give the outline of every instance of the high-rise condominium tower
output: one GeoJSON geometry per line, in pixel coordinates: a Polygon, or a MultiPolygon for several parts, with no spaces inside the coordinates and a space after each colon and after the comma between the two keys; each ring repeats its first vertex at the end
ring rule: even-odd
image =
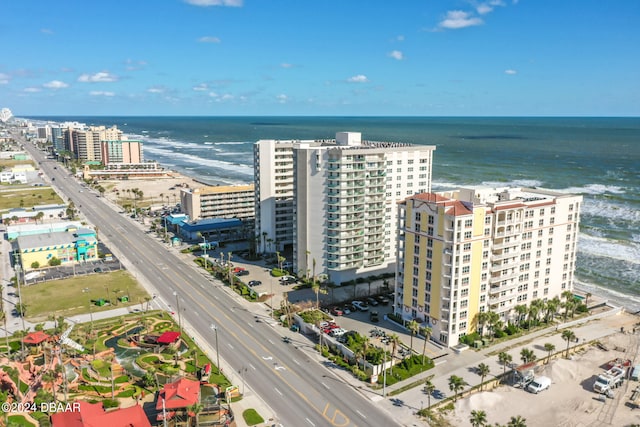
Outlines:
{"type": "Polygon", "coordinates": [[[301,276],[327,274],[330,281],[337,284],[360,277],[394,271],[396,255],[397,203],[407,197],[419,192],[429,192],[431,188],[431,171],[434,146],[418,145],[395,142],[378,142],[362,140],[360,132],[338,132],[335,140],[262,140],[255,143],[254,155],[256,194],[256,231],[262,251],[291,253],[295,272],[301,276]]]}
{"type": "Polygon", "coordinates": [[[529,306],[533,300],[548,301],[573,289],[580,209],[582,197],[537,189],[517,188],[481,189],[463,189],[447,192],[417,194],[408,198],[399,205],[399,239],[394,312],[405,319],[428,323],[433,332],[433,338],[449,347],[457,345],[460,337],[488,327],[480,321],[482,313],[495,312],[503,322],[516,321],[519,315],[517,306],[529,306]]]}

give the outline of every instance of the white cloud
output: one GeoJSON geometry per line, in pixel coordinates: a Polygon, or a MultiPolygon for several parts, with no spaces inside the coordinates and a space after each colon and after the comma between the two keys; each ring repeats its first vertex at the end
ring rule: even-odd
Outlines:
{"type": "Polygon", "coordinates": [[[403,54],[402,52],[398,50],[394,50],[389,53],[389,56],[397,60],[403,60],[404,58],[403,54]]]}
{"type": "Polygon", "coordinates": [[[138,70],[142,68],[148,64],[144,61],[139,61],[141,60],[135,61],[136,60],[127,59],[125,62],[125,67],[127,71],[133,71],[138,70]]]}
{"type": "Polygon", "coordinates": [[[400,41],[400,42],[405,40],[405,36],[403,35],[399,35],[396,37],[396,41],[400,41]]]}
{"type": "Polygon", "coordinates": [[[209,94],[208,95],[213,98],[217,98],[220,96],[215,92],[209,92],[209,94]]]}
{"type": "Polygon", "coordinates": [[[47,83],[43,84],[44,87],[52,89],[56,89],[67,88],[69,85],[66,83],[58,80],[54,80],[47,83]]]}
{"type": "Polygon", "coordinates": [[[471,14],[464,11],[456,10],[447,12],[447,15],[445,19],[441,21],[438,25],[439,28],[452,29],[459,29],[468,27],[481,25],[483,24],[483,20],[477,17],[475,17],[471,14]]]}
{"type": "Polygon", "coordinates": [[[102,82],[114,82],[118,80],[118,77],[109,73],[110,72],[102,71],[104,72],[99,72],[92,75],[88,74],[82,74],[78,79],[79,82],[87,82],[91,83],[102,82]]]}
{"type": "Polygon", "coordinates": [[[185,0],[186,3],[196,6],[208,7],[209,6],[220,6],[241,7],[243,4],[243,0],[185,0]]]}
{"type": "Polygon", "coordinates": [[[293,64],[287,63],[282,63],[280,66],[283,68],[292,68],[293,66],[293,64]]]}
{"type": "Polygon", "coordinates": [[[152,87],[148,89],[147,88],[147,92],[152,93],[163,93],[165,92],[164,88],[158,87],[152,87]]]}
{"type": "Polygon", "coordinates": [[[234,98],[234,96],[230,94],[225,94],[220,98],[223,100],[230,100],[234,98]]]}
{"type": "Polygon", "coordinates": [[[191,88],[195,91],[207,91],[208,89],[208,85],[205,83],[201,83],[191,88]]]}
{"type": "Polygon", "coordinates": [[[10,76],[6,74],[2,73],[0,73],[0,84],[8,84],[9,82],[10,76]]]}
{"type": "Polygon", "coordinates": [[[221,41],[218,37],[208,36],[203,36],[198,39],[199,42],[204,43],[220,43],[221,41]]]}
{"type": "Polygon", "coordinates": [[[88,93],[92,96],[104,96],[111,97],[115,95],[115,93],[110,91],[92,91],[88,93]]]}
{"type": "Polygon", "coordinates": [[[24,88],[23,91],[29,93],[33,93],[40,92],[41,90],[40,88],[34,87],[26,87],[28,88],[24,88]]]}
{"type": "Polygon", "coordinates": [[[288,96],[284,94],[279,94],[281,95],[277,95],[276,97],[279,103],[283,104],[287,102],[289,100],[288,96]]]}
{"type": "Polygon", "coordinates": [[[503,1],[501,0],[490,0],[490,1],[482,3],[480,3],[476,5],[476,9],[477,13],[483,15],[489,13],[493,11],[495,7],[499,6],[504,7],[505,5],[503,1]]]}
{"type": "Polygon", "coordinates": [[[346,80],[350,83],[365,83],[369,81],[367,77],[365,75],[359,74],[361,75],[356,75],[349,78],[346,80]]]}
{"type": "Polygon", "coordinates": [[[512,69],[508,69],[503,72],[508,75],[513,75],[517,74],[517,71],[512,69]]]}
{"type": "Polygon", "coordinates": [[[51,35],[55,33],[50,29],[46,28],[42,28],[41,30],[40,28],[40,32],[44,34],[51,35]]]}

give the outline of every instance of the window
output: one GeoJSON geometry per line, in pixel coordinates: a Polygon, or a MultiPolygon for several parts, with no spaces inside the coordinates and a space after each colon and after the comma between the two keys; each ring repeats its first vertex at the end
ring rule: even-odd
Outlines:
{"type": "Polygon", "coordinates": [[[466,239],[470,239],[472,236],[472,232],[470,231],[464,233],[464,238],[466,239]]]}
{"type": "Polygon", "coordinates": [[[470,219],[466,220],[465,221],[465,227],[471,227],[472,225],[472,220],[470,219]]]}
{"type": "Polygon", "coordinates": [[[465,243],[463,246],[464,251],[468,251],[471,250],[471,243],[465,243]]]}

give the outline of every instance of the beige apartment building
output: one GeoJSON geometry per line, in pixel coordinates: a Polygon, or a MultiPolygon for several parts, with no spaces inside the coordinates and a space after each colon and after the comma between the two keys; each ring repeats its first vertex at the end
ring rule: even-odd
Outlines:
{"type": "Polygon", "coordinates": [[[451,347],[458,345],[460,337],[477,331],[477,313],[491,311],[497,313],[503,322],[513,321],[516,317],[515,306],[529,304],[536,299],[548,300],[573,289],[578,231],[582,196],[569,195],[540,189],[520,188],[467,188],[446,192],[415,194],[399,204],[399,239],[394,312],[406,320],[414,319],[432,327],[434,340],[451,347]]]}
{"type": "Polygon", "coordinates": [[[247,185],[217,186],[211,186],[193,189],[189,188],[181,190],[180,196],[182,211],[188,215],[191,220],[214,218],[237,218],[243,221],[253,222],[255,215],[255,193],[253,184],[247,185]]]}
{"type": "Polygon", "coordinates": [[[140,164],[144,162],[143,153],[143,145],[142,141],[132,140],[101,140],[101,160],[104,165],[108,165],[113,163],[130,164],[140,164]]]}

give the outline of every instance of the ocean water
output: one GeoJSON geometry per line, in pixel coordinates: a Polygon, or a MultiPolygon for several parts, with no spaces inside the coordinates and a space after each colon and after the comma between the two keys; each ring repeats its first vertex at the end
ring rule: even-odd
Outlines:
{"type": "Polygon", "coordinates": [[[514,186],[535,186],[584,196],[577,262],[576,276],[580,288],[607,296],[634,311],[640,310],[640,118],[429,118],[407,117],[56,117],[33,117],[39,120],[65,121],[72,120],[98,125],[116,125],[131,137],[144,140],[144,158],[156,160],[167,167],[211,183],[245,183],[253,180],[252,145],[258,139],[308,139],[333,138],[338,131],[360,131],[365,140],[392,141],[436,145],[433,167],[433,189],[437,191],[465,185],[514,186]]]}

